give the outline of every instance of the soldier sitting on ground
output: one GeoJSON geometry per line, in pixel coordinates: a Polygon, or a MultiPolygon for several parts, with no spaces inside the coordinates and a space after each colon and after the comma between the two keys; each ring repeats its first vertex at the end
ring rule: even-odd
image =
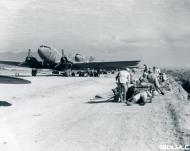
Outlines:
{"type": "Polygon", "coordinates": [[[140,105],[145,105],[146,103],[150,103],[152,102],[153,94],[152,88],[149,88],[149,89],[138,91],[134,91],[134,93],[131,97],[130,99],[129,97],[126,103],[128,106],[129,106],[136,103],[140,105]]]}
{"type": "Polygon", "coordinates": [[[161,88],[159,81],[159,77],[158,76],[154,74],[152,70],[149,70],[149,74],[148,74],[147,78],[150,84],[151,83],[152,83],[156,90],[157,91],[161,94],[164,95],[165,94],[161,88]]]}

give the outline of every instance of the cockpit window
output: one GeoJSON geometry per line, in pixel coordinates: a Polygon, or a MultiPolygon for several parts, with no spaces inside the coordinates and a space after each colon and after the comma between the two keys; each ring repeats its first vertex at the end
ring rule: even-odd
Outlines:
{"type": "Polygon", "coordinates": [[[44,45],[39,46],[42,48],[47,48],[51,49],[51,47],[44,45]]]}

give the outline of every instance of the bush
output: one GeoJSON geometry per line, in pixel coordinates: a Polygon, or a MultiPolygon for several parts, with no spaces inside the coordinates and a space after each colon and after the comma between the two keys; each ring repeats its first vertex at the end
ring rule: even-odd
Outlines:
{"type": "Polygon", "coordinates": [[[190,93],[190,70],[184,69],[163,69],[163,73],[164,72],[169,75],[173,77],[184,89],[186,92],[190,93]]]}

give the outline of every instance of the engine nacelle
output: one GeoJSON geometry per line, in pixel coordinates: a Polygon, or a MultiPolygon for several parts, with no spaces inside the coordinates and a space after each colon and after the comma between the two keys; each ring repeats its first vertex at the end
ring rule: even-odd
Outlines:
{"type": "Polygon", "coordinates": [[[73,63],[70,61],[69,61],[67,57],[62,57],[60,61],[55,67],[55,69],[61,69],[59,68],[64,69],[70,69],[71,68],[73,63]]]}
{"type": "Polygon", "coordinates": [[[26,57],[25,62],[26,63],[32,68],[38,68],[42,66],[42,63],[38,61],[35,57],[26,57]]]}
{"type": "Polygon", "coordinates": [[[80,54],[76,54],[75,57],[75,61],[78,62],[86,62],[86,58],[80,54]]]}

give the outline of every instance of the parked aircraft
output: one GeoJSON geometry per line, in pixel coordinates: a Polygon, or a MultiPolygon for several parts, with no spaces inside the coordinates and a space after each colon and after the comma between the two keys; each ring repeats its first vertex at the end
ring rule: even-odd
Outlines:
{"type": "Polygon", "coordinates": [[[37,60],[36,58],[31,55],[31,51],[29,48],[28,55],[24,62],[8,61],[0,61],[0,64],[14,65],[16,66],[27,67],[32,68],[32,76],[36,76],[38,68],[39,69],[50,69],[54,71],[55,72],[73,70],[101,70],[99,69],[108,70],[115,70],[119,68],[124,68],[128,67],[130,68],[137,67],[137,66],[140,62],[139,60],[133,61],[121,61],[99,62],[87,62],[80,54],[76,54],[75,58],[75,62],[71,61],[69,58],[64,55],[64,51],[62,49],[62,54],[61,54],[54,48],[50,46],[45,45],[41,45],[38,49],[38,53],[42,61],[37,60]]]}

